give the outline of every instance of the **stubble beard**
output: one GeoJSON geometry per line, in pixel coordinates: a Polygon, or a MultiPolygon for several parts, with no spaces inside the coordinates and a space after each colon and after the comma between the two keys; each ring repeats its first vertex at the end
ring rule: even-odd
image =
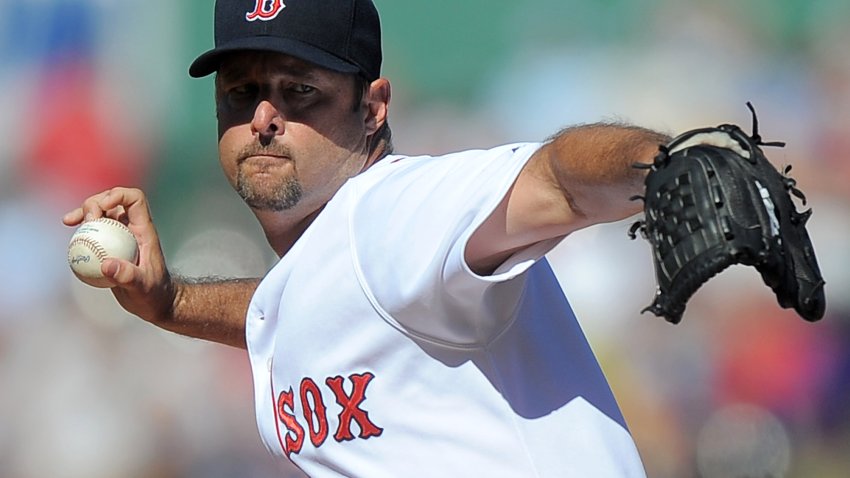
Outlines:
{"type": "MultiPolygon", "coordinates": [[[[235,190],[248,206],[255,210],[279,212],[291,209],[298,204],[303,194],[303,188],[297,177],[295,171],[280,176],[268,175],[262,178],[254,177],[246,169],[240,160],[237,172],[235,190]]],[[[292,152],[286,147],[273,144],[262,146],[255,143],[247,145],[240,153],[239,157],[244,158],[254,155],[269,155],[292,158],[292,152]]]]}
{"type": "Polygon", "coordinates": [[[303,190],[301,184],[293,174],[261,182],[255,181],[240,167],[236,179],[236,191],[249,207],[256,210],[278,212],[288,210],[297,205],[303,194],[303,190]]]}

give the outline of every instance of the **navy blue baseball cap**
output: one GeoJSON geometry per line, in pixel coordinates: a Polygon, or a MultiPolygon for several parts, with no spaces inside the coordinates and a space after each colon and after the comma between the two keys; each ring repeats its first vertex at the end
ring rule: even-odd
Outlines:
{"type": "Polygon", "coordinates": [[[248,50],[276,52],[290,55],[328,69],[344,73],[356,73],[371,81],[379,78],[382,59],[380,22],[377,10],[371,0],[217,0],[215,7],[215,48],[202,54],[190,65],[189,75],[197,78],[206,76],[218,70],[223,54],[231,52],[248,50]]]}

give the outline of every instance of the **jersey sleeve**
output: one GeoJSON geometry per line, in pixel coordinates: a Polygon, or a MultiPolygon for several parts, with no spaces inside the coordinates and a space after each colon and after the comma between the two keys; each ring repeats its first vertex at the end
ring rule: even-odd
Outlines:
{"type": "Polygon", "coordinates": [[[472,272],[464,258],[464,250],[471,235],[497,207],[533,153],[541,146],[538,142],[502,146],[490,150],[470,151],[438,157],[391,157],[371,175],[355,185],[357,200],[353,203],[349,224],[354,266],[362,287],[372,304],[383,318],[406,333],[432,342],[458,347],[479,347],[496,337],[513,319],[525,286],[525,272],[556,244],[557,240],[535,244],[513,255],[491,275],[482,276],[472,272]]]}

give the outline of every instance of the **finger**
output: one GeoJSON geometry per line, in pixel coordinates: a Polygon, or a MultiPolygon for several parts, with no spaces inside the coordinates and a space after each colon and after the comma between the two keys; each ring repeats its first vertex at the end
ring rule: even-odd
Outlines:
{"type": "Polygon", "coordinates": [[[84,213],[82,208],[78,208],[65,214],[62,219],[63,224],[67,226],[74,226],[78,225],[83,221],[84,213]]]}
{"type": "Polygon", "coordinates": [[[129,219],[127,217],[126,211],[123,205],[119,205],[105,212],[105,216],[116,220],[121,222],[125,224],[125,225],[129,223],[129,219]]]}
{"type": "Polygon", "coordinates": [[[68,226],[77,226],[83,222],[88,221],[102,217],[109,217],[120,221],[126,224],[128,221],[126,218],[126,212],[124,206],[120,204],[114,207],[107,209],[103,207],[104,199],[109,196],[110,191],[105,191],[90,197],[85,200],[82,207],[73,210],[65,214],[62,219],[63,223],[68,226]]]}
{"type": "Polygon", "coordinates": [[[94,195],[84,200],[82,206],[71,211],[70,211],[63,216],[62,221],[66,226],[76,226],[83,222],[89,221],[103,216],[104,212],[98,204],[101,198],[108,193],[105,191],[94,195]]]}
{"type": "Polygon", "coordinates": [[[153,224],[147,200],[144,192],[138,189],[117,187],[110,190],[99,200],[99,204],[108,214],[126,224],[136,238],[140,253],[140,264],[145,265],[151,254],[156,254],[159,247],[158,235],[153,224]]]}
{"type": "Polygon", "coordinates": [[[124,288],[135,288],[141,281],[142,277],[141,270],[134,264],[127,261],[115,258],[106,258],[101,265],[101,271],[103,275],[117,286],[124,288]]]}
{"type": "Polygon", "coordinates": [[[146,197],[141,190],[133,188],[116,187],[106,192],[103,196],[99,198],[98,205],[104,211],[109,211],[113,213],[120,211],[130,224],[141,225],[146,225],[151,222],[150,213],[146,197]]]}
{"type": "Polygon", "coordinates": [[[108,194],[107,190],[91,196],[84,201],[81,208],[83,215],[82,221],[85,222],[97,219],[104,216],[105,210],[99,205],[102,198],[108,194]]]}

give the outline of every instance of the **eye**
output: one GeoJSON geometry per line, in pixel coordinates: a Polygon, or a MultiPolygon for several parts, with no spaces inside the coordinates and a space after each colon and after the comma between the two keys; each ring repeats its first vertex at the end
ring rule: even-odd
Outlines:
{"type": "Polygon", "coordinates": [[[255,84],[241,84],[227,89],[225,93],[225,98],[227,103],[230,108],[238,109],[252,106],[257,100],[259,89],[255,84]]]}
{"type": "Polygon", "coordinates": [[[314,87],[306,84],[300,83],[296,83],[290,86],[289,90],[294,93],[303,95],[313,93],[317,89],[314,87]]]}

